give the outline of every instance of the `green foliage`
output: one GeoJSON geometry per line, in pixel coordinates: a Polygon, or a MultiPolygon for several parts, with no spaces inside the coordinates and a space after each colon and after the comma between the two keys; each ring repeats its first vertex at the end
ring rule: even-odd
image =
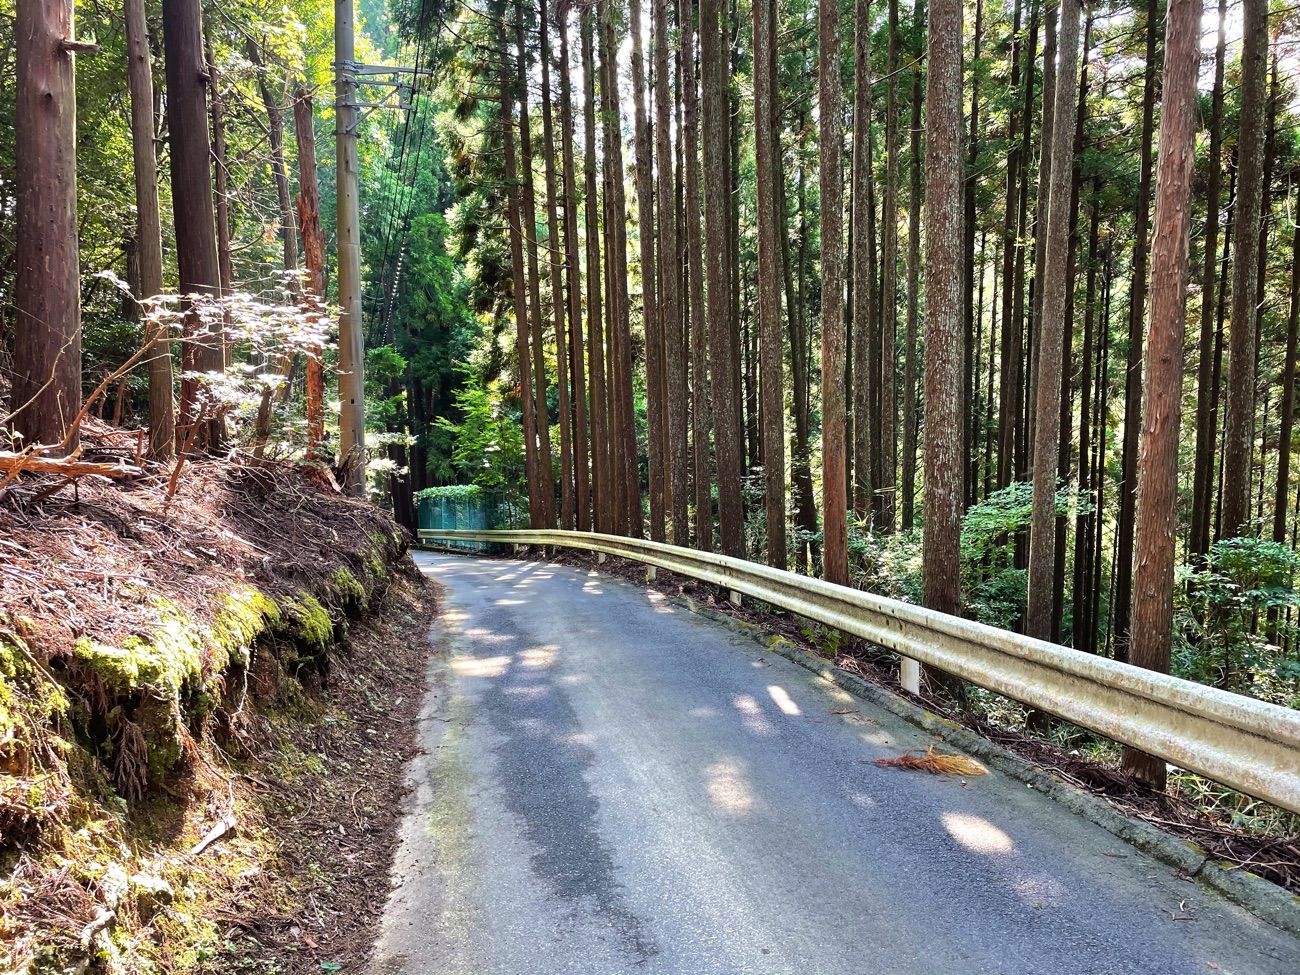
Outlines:
{"type": "Polygon", "coordinates": [[[1287,611],[1300,606],[1297,576],[1300,572],[1300,555],[1288,546],[1262,539],[1242,537],[1221,540],[1213,545],[1203,568],[1181,568],[1177,588],[1174,670],[1178,674],[1200,682],[1296,706],[1300,701],[1300,662],[1279,647],[1286,637],[1294,645],[1297,627],[1283,622],[1287,611]]]}
{"type": "Polygon", "coordinates": [[[458,422],[446,417],[438,417],[436,426],[452,437],[452,465],[460,478],[478,487],[501,490],[507,493],[520,493],[524,488],[524,443],[519,415],[507,410],[500,380],[485,385],[471,381],[457,393],[455,402],[462,419],[458,422]]]}

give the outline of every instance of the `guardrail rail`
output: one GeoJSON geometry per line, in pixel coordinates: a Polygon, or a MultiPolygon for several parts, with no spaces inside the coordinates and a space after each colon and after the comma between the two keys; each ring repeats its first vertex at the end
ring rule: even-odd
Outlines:
{"type": "Polygon", "coordinates": [[[659,543],[602,534],[553,530],[470,531],[458,530],[421,530],[421,541],[476,541],[585,550],[631,560],[711,583],[851,634],[1048,713],[1290,811],[1300,814],[1300,711],[1268,703],[917,606],[745,560],[659,543]]]}

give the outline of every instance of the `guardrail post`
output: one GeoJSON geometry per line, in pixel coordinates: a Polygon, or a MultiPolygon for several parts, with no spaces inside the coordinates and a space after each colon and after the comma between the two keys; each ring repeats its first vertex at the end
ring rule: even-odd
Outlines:
{"type": "Polygon", "coordinates": [[[606,553],[602,552],[597,552],[597,563],[602,564],[606,562],[606,553]]]}
{"type": "Polygon", "coordinates": [[[729,592],[729,600],[733,606],[738,607],[742,606],[742,595],[739,591],[731,590],[729,592]]]}
{"type": "Polygon", "coordinates": [[[651,582],[655,581],[657,577],[657,567],[652,565],[646,567],[646,581],[651,582]]]}
{"type": "Polygon", "coordinates": [[[920,666],[919,662],[911,658],[900,656],[900,681],[904,690],[914,694],[920,694],[920,666]]]}

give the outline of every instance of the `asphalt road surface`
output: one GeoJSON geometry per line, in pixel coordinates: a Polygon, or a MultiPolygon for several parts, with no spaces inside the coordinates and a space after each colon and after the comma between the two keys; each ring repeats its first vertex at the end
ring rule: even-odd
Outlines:
{"type": "Polygon", "coordinates": [[[873,760],[931,744],[930,736],[888,713],[877,710],[717,623],[695,617],[660,595],[596,572],[530,562],[419,554],[420,567],[447,590],[421,726],[423,753],[411,769],[413,789],[373,967],[375,975],[613,975],[617,973],[843,975],[976,975],[980,973],[1222,973],[1228,975],[1300,972],[1300,942],[1192,883],[1027,787],[998,773],[962,780],[875,766],[873,760]]]}

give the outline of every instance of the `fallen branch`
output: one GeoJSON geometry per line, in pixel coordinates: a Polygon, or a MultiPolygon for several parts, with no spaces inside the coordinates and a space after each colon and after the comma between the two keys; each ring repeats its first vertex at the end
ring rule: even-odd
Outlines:
{"type": "Polygon", "coordinates": [[[200,855],[210,846],[228,833],[233,832],[236,827],[236,818],[232,815],[224,818],[213,827],[190,851],[191,855],[200,855]]]}
{"type": "Polygon", "coordinates": [[[139,476],[145,474],[141,468],[131,465],[106,463],[44,457],[34,453],[22,453],[0,452],[0,471],[7,471],[12,476],[23,472],[59,474],[69,478],[74,478],[91,475],[99,475],[112,478],[121,478],[139,476]]]}

